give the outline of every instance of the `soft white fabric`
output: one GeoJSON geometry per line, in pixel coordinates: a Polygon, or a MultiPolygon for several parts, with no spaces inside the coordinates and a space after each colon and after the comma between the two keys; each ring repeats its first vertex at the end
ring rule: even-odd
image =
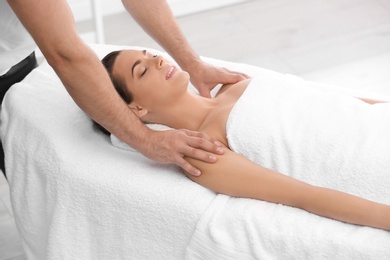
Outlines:
{"type": "MultiPolygon", "coordinates": [[[[279,75],[278,77],[264,77],[253,79],[247,89],[235,105],[229,117],[227,125],[227,137],[232,150],[263,166],[315,185],[340,190],[372,200],[390,205],[390,103],[371,105],[347,95],[342,95],[320,91],[311,83],[288,76],[279,75]]],[[[187,259],[271,259],[276,256],[280,259],[390,259],[390,232],[346,224],[317,216],[301,210],[275,204],[250,200],[244,201],[220,195],[203,215],[187,251],[187,259]]]]}
{"type": "Polygon", "coordinates": [[[308,83],[301,80],[294,80],[290,77],[282,76],[278,77],[258,78],[253,79],[230,113],[226,128],[229,145],[232,150],[265,167],[315,185],[340,190],[383,203],[390,204],[390,103],[384,103],[371,105],[350,96],[323,92],[314,88],[308,83]]]}
{"type": "Polygon", "coordinates": [[[194,260],[222,259],[229,260],[289,259],[294,260],[328,259],[337,260],[353,259],[366,260],[389,259],[390,255],[390,233],[386,231],[365,227],[360,227],[321,217],[296,208],[255,200],[234,198],[224,195],[218,195],[200,220],[192,239],[187,248],[185,259],[194,260]]]}
{"type": "Polygon", "coordinates": [[[0,0],[0,75],[6,74],[7,70],[21,61],[29,55],[35,50],[36,46],[32,38],[23,26],[10,7],[6,0],[0,0]]]}
{"type": "MultiPolygon", "coordinates": [[[[114,135],[112,134],[110,134],[110,138],[112,145],[118,148],[125,150],[133,151],[134,152],[139,152],[133,148],[122,141],[114,135]]],[[[155,131],[164,131],[172,129],[172,128],[169,127],[164,125],[158,124],[146,124],[146,126],[155,131]]]]}
{"type": "MultiPolygon", "coordinates": [[[[52,70],[46,63],[34,70],[22,83],[14,85],[6,95],[1,112],[1,133],[6,155],[6,166],[10,184],[12,205],[16,221],[28,259],[185,259],[250,259],[320,259],[330,255],[335,257],[330,259],[343,259],[349,255],[367,259],[388,254],[389,246],[389,233],[380,230],[349,225],[316,216],[300,210],[255,200],[231,198],[223,195],[218,195],[188,180],[177,167],[155,163],[136,153],[115,148],[110,140],[92,127],[92,123],[73,102],[52,70]],[[333,242],[335,251],[327,252],[333,242]],[[314,239],[310,242],[305,236],[309,236],[314,239]]],[[[252,66],[207,58],[210,63],[266,78],[283,76],[278,73],[252,66]]],[[[92,46],[100,58],[109,51],[122,48],[118,46],[92,46]]],[[[316,87],[338,92],[357,92],[326,85],[312,84],[316,87]]]]}
{"type": "Polygon", "coordinates": [[[185,249],[196,225],[203,212],[215,197],[215,193],[189,180],[176,166],[160,164],[147,159],[139,154],[114,148],[108,138],[92,127],[92,122],[75,104],[49,66],[45,64],[36,69],[21,83],[14,85],[7,94],[2,107],[2,138],[6,155],[6,167],[11,193],[11,199],[15,219],[28,259],[165,259],[183,259],[185,249]]]}

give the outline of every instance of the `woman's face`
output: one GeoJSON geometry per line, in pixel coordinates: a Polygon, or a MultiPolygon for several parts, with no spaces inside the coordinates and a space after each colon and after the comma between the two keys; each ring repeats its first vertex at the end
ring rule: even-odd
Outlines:
{"type": "Polygon", "coordinates": [[[120,53],[116,59],[112,72],[115,77],[118,77],[124,81],[128,90],[134,95],[133,103],[143,107],[151,111],[175,101],[181,95],[186,92],[189,82],[189,77],[188,73],[183,71],[177,66],[172,64],[160,56],[154,55],[146,51],[126,50],[120,53]]]}

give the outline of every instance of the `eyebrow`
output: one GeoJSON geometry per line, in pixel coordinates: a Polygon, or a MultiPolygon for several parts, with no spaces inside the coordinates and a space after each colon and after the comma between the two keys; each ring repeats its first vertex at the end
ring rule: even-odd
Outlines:
{"type": "MultiPolygon", "coordinates": [[[[141,63],[141,60],[139,59],[133,64],[132,68],[131,72],[132,70],[132,76],[134,79],[134,71],[135,67],[141,63]]],[[[146,55],[146,50],[141,51],[143,52],[144,56],[146,55]]]]}

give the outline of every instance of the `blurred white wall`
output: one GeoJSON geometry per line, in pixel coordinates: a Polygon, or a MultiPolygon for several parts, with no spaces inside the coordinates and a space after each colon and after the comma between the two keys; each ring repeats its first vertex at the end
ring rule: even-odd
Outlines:
{"type": "MultiPolygon", "coordinates": [[[[179,16],[202,11],[236,3],[244,1],[242,0],[168,0],[168,4],[170,5],[173,12],[174,12],[175,16],[179,16]]],[[[87,20],[92,18],[91,0],[67,0],[72,10],[75,17],[76,22],[87,20]]],[[[109,15],[125,11],[121,0],[95,0],[101,3],[101,8],[103,16],[109,15]]]]}

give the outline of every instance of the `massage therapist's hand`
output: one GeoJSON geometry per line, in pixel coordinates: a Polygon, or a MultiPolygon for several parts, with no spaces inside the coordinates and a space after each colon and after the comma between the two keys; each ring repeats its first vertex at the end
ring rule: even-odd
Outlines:
{"type": "Polygon", "coordinates": [[[250,78],[249,76],[243,73],[228,70],[228,69],[220,67],[216,67],[210,64],[203,62],[201,62],[186,71],[190,73],[191,82],[198,90],[201,96],[211,98],[210,91],[219,84],[233,84],[245,79],[250,78]]]}
{"type": "Polygon", "coordinates": [[[156,161],[167,163],[172,163],[176,164],[194,176],[198,176],[202,173],[186,161],[183,157],[188,157],[211,163],[215,162],[218,159],[212,154],[223,154],[223,150],[220,144],[207,135],[199,132],[181,129],[183,130],[154,131],[150,131],[149,137],[149,141],[147,146],[147,150],[144,155],[156,161]]]}

